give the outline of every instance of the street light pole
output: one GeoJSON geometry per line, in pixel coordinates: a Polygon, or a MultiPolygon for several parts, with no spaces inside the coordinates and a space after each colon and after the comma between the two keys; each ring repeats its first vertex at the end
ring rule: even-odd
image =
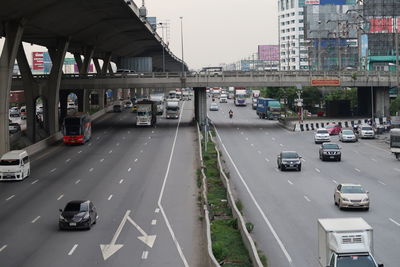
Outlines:
{"type": "Polygon", "coordinates": [[[163,42],[162,49],[162,61],[163,71],[165,74],[165,46],[164,31],[165,25],[161,22],[158,24],[161,26],[162,32],[162,38],[163,42]]]}
{"type": "Polygon", "coordinates": [[[180,19],[181,23],[181,41],[182,57],[182,74],[184,71],[184,47],[183,32],[183,18],[181,15],[180,19]]]}

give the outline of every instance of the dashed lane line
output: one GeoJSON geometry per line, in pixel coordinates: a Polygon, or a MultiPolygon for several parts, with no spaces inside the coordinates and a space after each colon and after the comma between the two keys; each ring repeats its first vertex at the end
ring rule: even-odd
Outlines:
{"type": "Polygon", "coordinates": [[[131,172],[131,168],[128,168],[128,172],[131,172]]]}
{"type": "Polygon", "coordinates": [[[89,172],[91,172],[95,169],[93,168],[91,168],[90,167],[89,172]]]}
{"type": "Polygon", "coordinates": [[[7,248],[7,245],[3,245],[0,249],[0,253],[1,252],[6,248],[7,248]]]}
{"type": "Polygon", "coordinates": [[[15,197],[15,195],[12,195],[5,200],[8,201],[15,197]]]}
{"type": "Polygon", "coordinates": [[[58,169],[55,168],[51,170],[50,173],[52,173],[56,171],[58,169]]]}
{"type": "Polygon", "coordinates": [[[378,184],[379,183],[382,185],[386,186],[386,183],[382,182],[384,181],[378,180],[378,184]]]}
{"type": "Polygon", "coordinates": [[[119,182],[119,184],[122,184],[124,181],[124,179],[121,179],[119,182]]]}
{"type": "Polygon", "coordinates": [[[361,170],[357,168],[355,168],[356,173],[357,172],[361,172],[361,170]]]}
{"type": "Polygon", "coordinates": [[[78,244],[75,244],[71,249],[68,254],[70,256],[73,254],[78,246],[78,244]]]}
{"type": "Polygon", "coordinates": [[[40,180],[38,179],[37,179],[31,183],[32,185],[38,182],[40,180]]]}
{"type": "Polygon", "coordinates": [[[265,161],[269,162],[271,161],[267,158],[265,158],[265,161]]]}
{"type": "Polygon", "coordinates": [[[108,198],[108,200],[111,200],[113,196],[112,193],[108,198]]]}
{"type": "Polygon", "coordinates": [[[31,221],[32,224],[36,223],[36,221],[38,221],[41,217],[42,216],[38,216],[31,221]]]}
{"type": "Polygon", "coordinates": [[[306,196],[304,196],[305,200],[309,202],[311,202],[311,200],[306,196]]]}
{"type": "Polygon", "coordinates": [[[390,221],[396,225],[400,227],[400,223],[391,218],[389,218],[390,221]]]}
{"type": "Polygon", "coordinates": [[[103,158],[99,160],[101,161],[99,162],[102,162],[106,159],[103,158]]]}
{"type": "Polygon", "coordinates": [[[57,199],[57,201],[61,200],[64,196],[62,193],[57,199]]]}
{"type": "Polygon", "coordinates": [[[336,180],[332,179],[332,181],[333,183],[338,184],[338,182],[336,180]]]}
{"type": "Polygon", "coordinates": [[[322,172],[317,168],[315,168],[315,171],[319,173],[322,172]]]}
{"type": "Polygon", "coordinates": [[[80,183],[80,179],[79,179],[74,183],[76,184],[80,183]]]}
{"type": "Polygon", "coordinates": [[[288,183],[291,185],[293,185],[293,182],[289,180],[288,179],[288,183]]]}

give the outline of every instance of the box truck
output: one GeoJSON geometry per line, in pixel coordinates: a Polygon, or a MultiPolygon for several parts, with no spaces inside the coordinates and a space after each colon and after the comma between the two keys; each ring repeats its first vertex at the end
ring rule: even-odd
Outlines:
{"type": "Polygon", "coordinates": [[[329,218],[327,219],[318,219],[318,260],[321,267],[375,267],[383,267],[383,264],[377,264],[373,256],[373,229],[363,218],[329,218]]]}
{"type": "Polygon", "coordinates": [[[179,99],[167,99],[166,104],[166,117],[167,119],[172,118],[178,119],[180,114],[179,99]]]}
{"type": "Polygon", "coordinates": [[[259,97],[257,100],[257,105],[256,112],[260,119],[266,119],[264,118],[271,119],[279,119],[281,115],[281,106],[279,101],[275,99],[267,98],[263,98],[259,97]]]}
{"type": "Polygon", "coordinates": [[[137,116],[136,125],[139,126],[152,126],[156,124],[157,110],[157,106],[155,102],[150,100],[142,100],[138,102],[137,101],[136,107],[137,105],[137,116]]]}

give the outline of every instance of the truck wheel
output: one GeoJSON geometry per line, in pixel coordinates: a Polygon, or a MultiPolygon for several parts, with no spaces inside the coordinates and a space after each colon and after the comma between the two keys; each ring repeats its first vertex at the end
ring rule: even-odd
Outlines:
{"type": "Polygon", "coordinates": [[[339,199],[338,206],[340,210],[343,210],[343,207],[341,205],[341,201],[339,199]]]}
{"type": "Polygon", "coordinates": [[[338,205],[337,201],[336,203],[335,195],[334,198],[334,203],[336,207],[338,205]]]}

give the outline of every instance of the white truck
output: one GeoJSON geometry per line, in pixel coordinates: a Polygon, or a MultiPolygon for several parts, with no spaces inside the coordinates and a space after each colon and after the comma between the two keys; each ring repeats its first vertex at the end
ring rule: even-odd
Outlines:
{"type": "Polygon", "coordinates": [[[157,115],[163,115],[164,109],[164,95],[158,94],[150,94],[150,100],[155,102],[157,106],[157,115]]]}
{"type": "Polygon", "coordinates": [[[178,119],[180,114],[179,99],[175,99],[177,98],[173,99],[168,99],[166,102],[166,117],[167,119],[172,118],[178,119]]]}
{"type": "Polygon", "coordinates": [[[321,267],[348,267],[352,266],[357,267],[383,267],[383,264],[377,264],[373,256],[373,229],[363,218],[329,218],[327,219],[318,219],[318,260],[321,267]]]}
{"type": "Polygon", "coordinates": [[[139,126],[152,126],[156,124],[156,120],[157,114],[156,116],[157,110],[157,106],[155,102],[150,100],[142,100],[142,101],[136,103],[137,109],[137,114],[136,125],[139,126]]]}

